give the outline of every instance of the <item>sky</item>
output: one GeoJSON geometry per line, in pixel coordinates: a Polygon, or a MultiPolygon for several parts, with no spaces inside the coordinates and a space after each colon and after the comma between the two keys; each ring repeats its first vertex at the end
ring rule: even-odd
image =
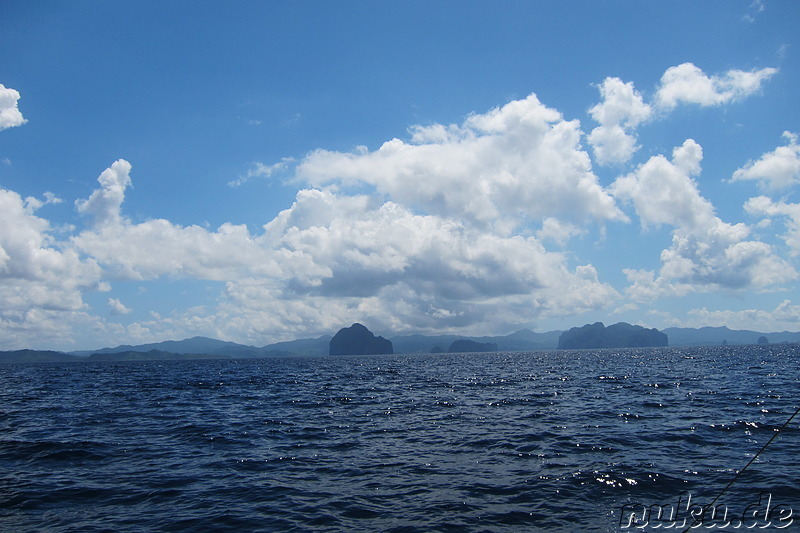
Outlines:
{"type": "Polygon", "coordinates": [[[541,333],[601,321],[607,324],[623,321],[656,328],[718,326],[765,331],[800,331],[800,31],[800,3],[791,0],[629,1],[342,1],[0,1],[0,348],[75,350],[205,336],[252,345],[330,334],[357,321],[384,336],[413,333],[504,335],[526,327],[541,333]]]}

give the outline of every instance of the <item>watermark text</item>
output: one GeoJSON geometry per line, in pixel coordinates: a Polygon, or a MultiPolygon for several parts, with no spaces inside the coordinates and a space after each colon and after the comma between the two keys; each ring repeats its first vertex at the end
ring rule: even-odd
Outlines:
{"type": "Polygon", "coordinates": [[[621,509],[619,525],[621,529],[671,529],[678,530],[707,528],[726,529],[764,529],[768,528],[783,529],[792,525],[794,520],[793,509],[788,505],[775,500],[770,492],[762,492],[755,501],[738,511],[720,503],[702,505],[693,499],[690,493],[680,495],[675,502],[660,504],[625,504],[621,509]]]}

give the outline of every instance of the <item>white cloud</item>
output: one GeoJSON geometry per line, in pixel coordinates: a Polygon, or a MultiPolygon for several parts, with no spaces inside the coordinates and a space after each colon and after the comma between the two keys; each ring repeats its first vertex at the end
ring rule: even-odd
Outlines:
{"type": "Polygon", "coordinates": [[[635,136],[629,133],[621,126],[616,124],[608,126],[599,126],[593,129],[587,139],[592,147],[597,161],[601,165],[618,164],[627,163],[638,149],[635,136]]]}
{"type": "Polygon", "coordinates": [[[125,279],[144,280],[167,276],[222,281],[241,276],[268,274],[276,271],[274,264],[263,248],[257,245],[245,226],[225,223],[215,231],[209,231],[199,226],[180,226],[163,219],[155,219],[137,224],[125,223],[110,225],[91,231],[83,231],[71,240],[79,250],[93,257],[105,267],[111,276],[125,279]]]}
{"type": "Polygon", "coordinates": [[[372,208],[366,197],[338,197],[329,191],[307,190],[298,193],[298,200],[291,210],[285,211],[266,227],[266,239],[279,245],[279,249],[287,253],[286,265],[291,265],[294,290],[325,295],[371,295],[379,288],[403,281],[442,299],[467,300],[527,293],[548,283],[547,276],[562,263],[560,255],[547,253],[534,238],[515,237],[505,238],[471,229],[459,223],[434,216],[415,215],[392,201],[372,208]],[[305,217],[308,212],[315,212],[316,219],[305,217]]]}
{"type": "Polygon", "coordinates": [[[283,257],[281,262],[292,293],[312,296],[376,298],[387,322],[398,313],[417,323],[421,321],[447,328],[459,323],[466,325],[501,319],[491,316],[491,311],[525,302],[528,315],[571,312],[578,308],[593,308],[603,305],[617,293],[609,286],[599,282],[593,269],[569,271],[563,254],[549,252],[533,237],[495,235],[447,218],[431,215],[418,215],[393,202],[373,206],[367,197],[338,196],[331,191],[307,190],[299,192],[295,204],[266,226],[264,240],[270,242],[283,257]]]}
{"type": "Polygon", "coordinates": [[[755,216],[774,217],[779,217],[784,218],[787,231],[782,237],[790,248],[790,253],[795,256],[800,255],[800,204],[794,203],[789,203],[780,201],[776,202],[764,196],[759,196],[748,200],[745,204],[745,210],[750,214],[755,216]]]}
{"type": "Polygon", "coordinates": [[[756,180],[762,189],[773,190],[779,190],[786,189],[800,182],[800,145],[796,134],[787,131],[782,134],[788,143],[784,146],[780,146],[773,151],[766,153],[757,161],[750,161],[743,167],[735,171],[732,176],[731,181],[756,180]]]}
{"type": "Polygon", "coordinates": [[[74,320],[85,319],[86,306],[82,297],[84,290],[101,290],[99,266],[92,260],[81,258],[77,252],[59,243],[51,236],[49,223],[35,214],[36,210],[47,203],[35,198],[23,199],[13,191],[0,189],[0,336],[5,346],[22,347],[39,344],[45,338],[65,339],[74,320]]]}
{"type": "Polygon", "coordinates": [[[702,157],[702,147],[693,140],[688,138],[683,145],[674,150],[672,162],[662,155],[652,157],[635,172],[617,179],[610,189],[616,198],[632,201],[643,227],[666,225],[694,228],[701,228],[710,225],[714,218],[713,205],[700,195],[693,177],[699,174],[702,157]]]}
{"type": "Polygon", "coordinates": [[[671,67],[664,72],[656,96],[656,101],[659,107],[669,110],[681,103],[696,104],[703,106],[714,106],[738,100],[750,95],[760,90],[762,83],[767,80],[779,71],[774,68],[766,68],[750,71],[730,70],[721,75],[708,77],[700,68],[689,62],[680,65],[671,67]]]}
{"type": "MultiPolygon", "coordinates": [[[[49,338],[65,343],[77,335],[120,342],[145,342],[198,334],[253,343],[331,332],[345,321],[360,321],[386,332],[434,332],[495,333],[550,318],[573,317],[587,312],[629,308],[644,300],[708,290],[769,289],[796,278],[797,274],[770,246],[751,237],[748,225],[722,222],[694,179],[701,173],[702,147],[689,139],[669,157],[655,156],[604,190],[581,143],[582,128],[531,95],[482,114],[472,114],[460,124],[413,126],[407,140],[392,139],[373,151],[363,147],[347,153],[316,149],[297,163],[288,157],[271,166],[259,164],[229,185],[234,188],[252,179],[287,173],[303,185],[293,204],[253,233],[245,226],[227,222],[214,230],[194,225],[182,226],[161,217],[136,223],[124,215],[123,203],[132,186],[131,164],[121,158],[100,174],[98,187],[74,206],[87,219],[87,226],[61,243],[54,239],[48,223],[33,212],[61,200],[48,192],[42,200],[0,190],[0,331],[8,345],[49,338]],[[81,297],[88,290],[108,291],[112,280],[157,280],[164,277],[222,282],[225,286],[214,306],[183,309],[124,325],[93,316],[81,297]],[[603,235],[607,221],[629,221],[617,202],[630,202],[644,229],[668,226],[672,241],[661,253],[659,269],[622,268],[629,281],[627,306],[620,306],[620,292],[604,281],[583,250],[569,250],[572,237],[587,234],[594,223],[603,235]]],[[[689,63],[666,71],[654,103],[647,104],[631,83],[608,77],[600,87],[601,101],[588,111],[598,125],[588,137],[598,163],[627,163],[638,148],[635,130],[655,114],[685,102],[715,106],[754,93],[775,69],[750,72],[733,71],[711,78],[689,63]]],[[[789,144],[740,169],[735,179],[754,179],[771,184],[797,181],[796,174],[777,163],[797,157],[795,136],[788,136],[789,144]],[[795,150],[785,158],[781,149],[795,150]]],[[[800,215],[795,204],[777,203],[763,197],[750,200],[746,207],[751,214],[787,220],[787,243],[800,251],[800,215]]],[[[121,316],[132,312],[118,298],[106,298],[109,313],[121,316]]]]}
{"type": "Polygon", "coordinates": [[[109,308],[111,313],[120,315],[123,314],[128,314],[132,311],[122,303],[119,299],[113,298],[109,298],[107,302],[109,308]]]}
{"type": "Polygon", "coordinates": [[[102,172],[98,179],[101,188],[94,190],[88,199],[76,202],[76,207],[80,213],[92,215],[96,226],[100,227],[112,224],[120,224],[121,220],[120,215],[121,206],[124,200],[125,191],[132,183],[130,178],[131,164],[123,159],[119,159],[108,168],[102,172]]]}
{"type": "MultiPolygon", "coordinates": [[[[333,190],[309,189],[298,191],[295,203],[264,226],[263,235],[251,236],[246,227],[226,224],[213,232],[197,226],[181,227],[161,218],[135,224],[119,213],[126,187],[130,185],[130,166],[118,173],[113,168],[101,173],[100,186],[87,201],[76,203],[84,212],[96,213],[94,226],[72,238],[72,245],[97,260],[111,277],[146,280],[166,276],[225,281],[227,285],[219,308],[194,317],[172,317],[170,326],[195,335],[199,325],[225,333],[225,338],[249,338],[258,336],[326,331],[342,320],[367,320],[396,330],[427,329],[451,330],[482,326],[487,331],[538,316],[557,316],[602,307],[619,296],[613,288],[599,280],[596,271],[589,265],[568,269],[566,255],[547,251],[536,237],[498,234],[466,222],[440,216],[416,214],[395,202],[382,202],[368,196],[339,194],[333,190]],[[104,194],[110,189],[120,194],[104,194]]],[[[581,229],[549,219],[544,225],[550,237],[563,241],[581,229]]],[[[163,326],[141,323],[142,327],[154,334],[163,326]]],[[[108,300],[112,309],[121,309],[112,298],[108,300]]]]}
{"type": "Polygon", "coordinates": [[[321,292],[294,293],[265,280],[247,280],[233,281],[227,284],[224,301],[209,321],[240,338],[264,339],[271,338],[283,339],[329,333],[340,327],[344,321],[356,321],[372,325],[379,331],[403,333],[458,333],[479,334],[510,330],[543,318],[569,316],[602,308],[619,299],[619,294],[609,285],[598,281],[595,269],[589,264],[570,270],[561,265],[556,269],[538,275],[552,275],[549,286],[532,289],[529,293],[491,296],[484,287],[468,287],[478,281],[469,277],[451,282],[447,287],[436,288],[440,276],[432,276],[428,279],[399,278],[391,281],[373,285],[371,291],[355,295],[340,294],[335,296],[321,292]],[[465,293],[472,295],[468,300],[455,297],[465,293]]]}
{"type": "Polygon", "coordinates": [[[156,219],[134,224],[121,215],[121,208],[127,187],[131,186],[131,164],[121,158],[98,177],[99,186],[87,200],[75,202],[79,212],[94,215],[93,227],[73,237],[71,242],[78,250],[91,256],[105,266],[111,276],[127,279],[153,279],[166,275],[211,280],[225,280],[242,276],[262,275],[277,272],[275,265],[262,247],[257,244],[245,226],[224,223],[214,233],[198,226],[178,226],[165,219],[156,219]]]}
{"type": "Polygon", "coordinates": [[[277,163],[270,165],[265,165],[259,162],[255,163],[245,174],[234,180],[228,182],[228,186],[235,188],[240,186],[256,178],[262,178],[267,179],[280,172],[285,171],[294,160],[293,158],[285,158],[277,163]]]}
{"type": "Polygon", "coordinates": [[[572,237],[578,235],[586,233],[584,228],[571,224],[562,222],[555,218],[551,217],[547,217],[542,222],[542,227],[536,234],[537,238],[542,241],[549,241],[557,243],[561,246],[565,246],[572,237]]]}
{"type": "Polygon", "coordinates": [[[7,88],[2,84],[0,84],[0,131],[13,127],[20,126],[28,121],[24,118],[18,107],[18,101],[20,98],[20,93],[13,89],[7,88]]]}
{"type": "MultiPolygon", "coordinates": [[[[94,262],[81,260],[77,253],[69,249],[59,250],[59,245],[49,234],[49,224],[46,220],[35,215],[34,211],[44,204],[35,198],[22,199],[17,193],[0,188],[0,276],[7,280],[22,280],[65,288],[91,287],[96,285],[99,274],[99,270],[94,262]]],[[[79,293],[70,293],[70,297],[58,304],[56,300],[48,300],[55,307],[77,308],[81,307],[79,293]]],[[[54,292],[54,299],[59,296],[54,292]]]]}
{"type": "Polygon", "coordinates": [[[625,83],[617,77],[608,77],[599,88],[603,101],[593,107],[589,111],[594,120],[600,124],[589,134],[588,139],[593,148],[597,161],[602,165],[613,163],[624,163],[630,160],[637,149],[635,136],[632,132],[639,124],[649,119],[652,113],[651,107],[643,101],[642,97],[634,88],[633,83],[625,83]]]}
{"type": "Polygon", "coordinates": [[[796,331],[800,322],[800,306],[792,304],[788,299],[783,301],[772,310],[753,309],[739,310],[709,310],[705,307],[689,310],[689,314],[691,326],[726,326],[732,329],[742,329],[768,332],[785,331],[796,331]]]}
{"type": "Polygon", "coordinates": [[[395,139],[385,142],[379,149],[372,151],[362,148],[350,153],[315,150],[298,164],[295,175],[298,179],[317,187],[332,184],[345,186],[369,184],[394,201],[430,214],[456,218],[474,224],[506,231],[526,222],[552,217],[572,223],[600,222],[625,219],[613,200],[602,188],[592,171],[589,157],[580,147],[581,132],[578,121],[565,121],[560,113],[541,104],[534,94],[483,114],[470,115],[461,125],[413,126],[410,142],[395,139]]]}
{"type": "Polygon", "coordinates": [[[655,106],[663,115],[681,103],[692,103],[704,106],[720,105],[742,99],[758,91],[763,83],[779,71],[773,68],[765,68],[748,72],[740,70],[730,70],[720,75],[710,77],[692,63],[684,63],[668,68],[663,74],[652,104],[645,103],[641,94],[636,91],[632,82],[626,83],[615,77],[607,77],[599,87],[602,101],[589,109],[589,113],[599,125],[588,135],[587,140],[592,147],[598,164],[602,165],[627,163],[638,149],[635,131],[639,125],[653,118],[655,106]]]}
{"type": "Polygon", "coordinates": [[[777,256],[769,245],[763,242],[747,240],[750,230],[746,225],[725,223],[716,216],[712,204],[702,197],[692,176],[699,175],[703,149],[691,139],[674,150],[671,162],[661,155],[653,157],[631,174],[617,179],[611,189],[616,198],[632,202],[643,227],[666,225],[673,227],[672,246],[661,253],[661,267],[657,277],[653,271],[630,269],[624,271],[631,284],[627,292],[632,298],[643,301],[666,295],[682,295],[690,292],[720,289],[766,288],[797,278],[796,270],[777,256]]]}

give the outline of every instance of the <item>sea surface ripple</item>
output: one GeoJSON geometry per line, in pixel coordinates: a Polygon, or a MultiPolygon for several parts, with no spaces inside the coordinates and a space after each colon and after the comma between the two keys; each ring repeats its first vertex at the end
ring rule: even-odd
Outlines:
{"type": "MultiPolygon", "coordinates": [[[[702,504],[714,498],[800,406],[800,351],[797,345],[767,346],[306,358],[0,365],[0,531],[90,532],[179,531],[364,531],[414,532],[545,531],[630,531],[622,506],[674,503],[689,496],[702,504]]],[[[800,526],[800,416],[796,418],[718,500],[739,515],[763,493],[794,509],[794,527],[800,526]]]]}

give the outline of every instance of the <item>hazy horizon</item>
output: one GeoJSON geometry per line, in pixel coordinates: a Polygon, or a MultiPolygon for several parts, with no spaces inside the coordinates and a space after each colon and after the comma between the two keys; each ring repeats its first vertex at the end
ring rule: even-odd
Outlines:
{"type": "MultiPolygon", "coordinates": [[[[176,343],[182,343],[199,339],[224,343],[231,343],[257,349],[267,348],[283,344],[292,344],[298,341],[312,341],[324,338],[332,338],[339,330],[349,326],[343,326],[334,330],[317,335],[300,335],[296,337],[283,339],[262,345],[255,345],[200,335],[182,338],[172,338],[143,343],[114,343],[102,346],[98,345],[74,349],[63,349],[56,347],[47,347],[37,349],[43,351],[52,351],[73,354],[126,347],[138,348],[136,347],[176,343]]],[[[527,331],[537,335],[546,335],[554,333],[562,333],[574,328],[579,329],[590,324],[582,324],[561,329],[541,331],[535,331],[528,328],[524,328],[510,332],[493,335],[472,335],[467,332],[460,334],[432,332],[428,333],[399,333],[380,331],[372,331],[373,335],[385,337],[390,340],[420,336],[432,339],[440,337],[447,337],[469,339],[499,339],[527,331]]],[[[760,335],[800,335],[800,331],[761,331],[744,328],[740,329],[727,328],[732,333],[749,332],[760,335]]],[[[682,328],[678,327],[662,328],[664,332],[671,329],[688,330],[694,331],[698,334],[705,329],[723,329],[727,326],[705,326],[697,328],[682,328]]],[[[735,334],[731,340],[733,344],[757,344],[758,338],[740,341],[735,334]]],[[[704,345],[710,342],[714,345],[719,341],[711,338],[699,337],[704,345]]],[[[785,339],[766,338],[769,342],[786,343],[785,339]]],[[[552,348],[537,348],[547,350],[555,348],[555,343],[552,348]]],[[[29,347],[22,347],[16,349],[32,349],[29,347]]],[[[603,323],[607,327],[613,323],[603,323]]],[[[680,343],[676,346],[688,346],[680,343]]],[[[498,351],[509,351],[500,348],[498,351]]],[[[512,351],[527,351],[516,349],[512,351]]],[[[0,351],[16,351],[14,350],[0,350],[0,351]]],[[[794,339],[787,342],[796,342],[794,339]]],[[[728,338],[723,340],[728,343],[728,338]]]]}

